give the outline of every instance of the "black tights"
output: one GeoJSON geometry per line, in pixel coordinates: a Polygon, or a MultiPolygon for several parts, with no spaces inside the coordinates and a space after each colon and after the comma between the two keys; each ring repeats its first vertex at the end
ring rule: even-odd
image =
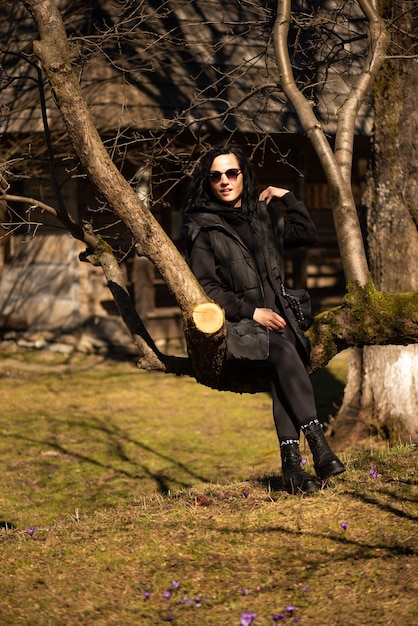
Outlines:
{"type": "Polygon", "coordinates": [[[271,388],[273,403],[273,413],[276,430],[280,442],[288,440],[298,440],[301,426],[316,418],[317,413],[312,385],[302,360],[296,348],[296,337],[290,328],[286,327],[281,333],[269,331],[270,349],[268,360],[262,365],[271,367],[271,388]]]}

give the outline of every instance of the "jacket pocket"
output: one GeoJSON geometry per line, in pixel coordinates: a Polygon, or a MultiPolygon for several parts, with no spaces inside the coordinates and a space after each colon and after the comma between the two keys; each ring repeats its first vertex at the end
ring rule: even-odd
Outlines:
{"type": "Polygon", "coordinates": [[[253,320],[245,318],[237,322],[227,322],[227,339],[226,360],[238,359],[253,360],[267,360],[269,353],[269,345],[268,330],[264,327],[253,320]]]}

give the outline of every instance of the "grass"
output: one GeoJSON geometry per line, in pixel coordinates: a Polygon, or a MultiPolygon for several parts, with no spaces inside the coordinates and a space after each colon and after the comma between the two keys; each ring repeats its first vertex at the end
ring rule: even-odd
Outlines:
{"type": "MultiPolygon", "coordinates": [[[[268,395],[243,396],[212,391],[188,379],[138,371],[132,363],[24,352],[4,356],[0,362],[1,407],[0,422],[0,549],[3,557],[0,572],[0,623],[5,626],[118,625],[154,625],[171,621],[179,626],[239,626],[244,612],[258,614],[253,626],[293,622],[318,626],[411,625],[418,623],[417,500],[417,448],[412,446],[342,452],[348,471],[313,497],[297,498],[281,489],[278,452],[268,395]]],[[[344,390],[345,362],[341,357],[313,378],[322,420],[334,413],[344,390]]],[[[311,472],[311,458],[305,450],[311,472]]]]}

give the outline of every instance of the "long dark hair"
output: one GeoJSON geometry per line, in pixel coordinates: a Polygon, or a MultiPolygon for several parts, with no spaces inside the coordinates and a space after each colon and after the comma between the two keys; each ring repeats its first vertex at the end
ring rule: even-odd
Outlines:
{"type": "Polygon", "coordinates": [[[209,174],[211,166],[215,158],[221,155],[232,154],[236,156],[243,176],[243,191],[241,201],[241,212],[251,217],[252,213],[256,210],[258,198],[258,184],[253,167],[242,149],[237,147],[223,145],[219,145],[207,151],[199,160],[193,172],[187,200],[184,210],[185,216],[199,210],[207,203],[215,200],[211,190],[209,179],[209,174]]]}

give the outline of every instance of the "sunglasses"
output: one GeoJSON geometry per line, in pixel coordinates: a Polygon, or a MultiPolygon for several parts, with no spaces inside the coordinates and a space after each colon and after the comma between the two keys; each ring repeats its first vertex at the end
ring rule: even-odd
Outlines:
{"type": "Polygon", "coordinates": [[[235,168],[231,168],[224,172],[214,171],[209,172],[209,179],[211,183],[216,184],[220,182],[223,174],[225,174],[229,181],[235,182],[237,180],[238,176],[241,172],[241,169],[235,168]]]}

